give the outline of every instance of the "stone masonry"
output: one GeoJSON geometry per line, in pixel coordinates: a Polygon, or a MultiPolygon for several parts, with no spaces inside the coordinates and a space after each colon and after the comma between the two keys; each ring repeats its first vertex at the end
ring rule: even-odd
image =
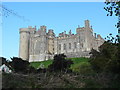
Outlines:
{"type": "Polygon", "coordinates": [[[102,44],[104,43],[104,39],[98,34],[98,36],[95,32],[93,35],[93,30],[89,23],[89,20],[85,20],[85,27],[80,27],[76,28],[76,34],[73,34],[71,31],[71,29],[67,35],[66,31],[59,33],[59,36],[56,36],[53,30],[51,29],[48,30],[48,33],[46,26],[41,26],[40,29],[36,30],[36,27],[32,27],[30,26],[27,28],[20,28],[20,42],[19,53],[19,57],[25,60],[29,60],[29,62],[42,61],[50,59],[53,59],[53,57],[55,54],[59,54],[64,53],[68,58],[75,57],[88,57],[90,56],[89,53],[90,52],[92,48],[96,50],[98,50],[98,47],[102,44]]]}

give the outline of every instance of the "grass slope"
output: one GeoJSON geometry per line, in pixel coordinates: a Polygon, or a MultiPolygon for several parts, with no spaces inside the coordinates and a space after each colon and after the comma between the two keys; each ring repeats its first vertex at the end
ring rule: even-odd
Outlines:
{"type": "Polygon", "coordinates": [[[32,67],[33,66],[35,68],[39,68],[41,66],[39,65],[44,65],[44,68],[47,68],[51,63],[52,65],[52,60],[48,60],[46,61],[36,62],[32,62],[30,63],[32,67]]]}
{"type": "MultiPolygon", "coordinates": [[[[68,58],[72,60],[74,64],[72,64],[70,68],[74,71],[78,71],[77,70],[80,66],[80,65],[84,63],[85,64],[89,64],[88,60],[90,59],[87,58],[82,57],[78,58],[68,58]]],[[[35,68],[39,68],[42,63],[44,66],[44,68],[47,68],[51,63],[52,65],[52,60],[46,60],[48,61],[35,62],[31,62],[31,66],[33,66],[35,68]]]]}
{"type": "Polygon", "coordinates": [[[77,72],[80,70],[80,66],[86,65],[84,66],[91,64],[88,62],[89,58],[79,57],[81,58],[69,58],[73,61],[74,65],[73,63],[70,68],[74,71],[77,72]]]}

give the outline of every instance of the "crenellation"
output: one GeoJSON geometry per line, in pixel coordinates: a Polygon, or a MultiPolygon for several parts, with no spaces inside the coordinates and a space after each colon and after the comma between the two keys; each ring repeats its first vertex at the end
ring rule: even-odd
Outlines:
{"type": "Polygon", "coordinates": [[[28,28],[20,28],[19,31],[19,33],[23,32],[28,33],[30,33],[28,28]]]}
{"type": "Polygon", "coordinates": [[[70,37],[72,35],[72,31],[70,29],[69,34],[70,37]]]}
{"type": "Polygon", "coordinates": [[[19,57],[20,57],[26,60],[29,60],[29,62],[41,61],[51,59],[53,59],[53,57],[55,54],[59,54],[64,53],[68,58],[75,57],[88,57],[90,56],[89,53],[90,52],[92,48],[98,50],[98,48],[103,42],[104,44],[104,40],[98,33],[98,36],[95,32],[93,36],[93,30],[91,26],[90,28],[90,24],[89,20],[85,20],[85,26],[83,27],[78,26],[76,29],[76,34],[72,33],[71,29],[67,34],[66,31],[65,31],[58,34],[60,35],[56,36],[53,29],[48,29],[48,33],[47,31],[47,27],[45,25],[41,26],[37,31],[36,27],[28,26],[28,28],[20,28],[20,44],[19,57]]]}
{"type": "Polygon", "coordinates": [[[94,34],[95,40],[97,38],[97,34],[95,32],[94,34]]]}
{"type": "Polygon", "coordinates": [[[90,28],[89,20],[85,20],[85,28],[90,28]]]}

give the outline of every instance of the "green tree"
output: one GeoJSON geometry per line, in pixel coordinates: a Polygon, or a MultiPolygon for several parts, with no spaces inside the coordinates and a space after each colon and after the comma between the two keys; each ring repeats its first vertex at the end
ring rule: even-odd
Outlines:
{"type": "Polygon", "coordinates": [[[107,16],[113,16],[111,15],[115,14],[115,16],[119,16],[120,11],[119,13],[120,3],[120,1],[112,2],[111,2],[108,0],[106,0],[105,5],[106,3],[106,7],[103,8],[108,12],[107,16]]]}
{"type": "Polygon", "coordinates": [[[73,62],[72,61],[65,58],[67,56],[63,54],[58,54],[54,56],[54,58],[53,63],[49,66],[48,67],[50,71],[55,71],[53,72],[60,71],[64,71],[69,70],[71,64],[73,64],[73,62]]]}
{"type": "Polygon", "coordinates": [[[117,25],[118,31],[118,37],[119,35],[118,40],[119,44],[120,42],[120,1],[118,0],[119,1],[116,0],[116,2],[111,2],[108,0],[106,0],[105,5],[106,3],[106,7],[103,8],[108,12],[107,16],[113,16],[114,15],[118,17],[118,21],[116,27],[117,25]]]}
{"type": "Polygon", "coordinates": [[[11,57],[12,62],[10,62],[10,66],[11,66],[13,71],[18,72],[26,72],[28,70],[30,63],[28,61],[22,60],[22,59],[17,57],[13,57],[12,59],[11,57]]]}
{"type": "Polygon", "coordinates": [[[113,43],[108,41],[107,40],[104,44],[99,47],[99,51],[96,55],[96,52],[98,51],[92,50],[91,54],[93,55],[90,57],[90,62],[94,70],[100,72],[104,72],[102,71],[107,72],[105,71],[115,73],[120,73],[119,69],[120,71],[120,61],[118,57],[119,57],[118,52],[118,47],[120,44],[120,43],[113,43]]]}
{"type": "Polygon", "coordinates": [[[2,64],[7,64],[7,62],[6,58],[2,57],[0,57],[0,60],[3,62],[0,64],[4,65],[2,64]]]}

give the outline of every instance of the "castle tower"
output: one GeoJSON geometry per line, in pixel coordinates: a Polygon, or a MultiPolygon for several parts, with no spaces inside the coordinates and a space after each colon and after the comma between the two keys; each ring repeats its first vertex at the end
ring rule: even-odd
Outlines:
{"type": "Polygon", "coordinates": [[[51,28],[48,32],[48,39],[49,37],[48,44],[48,50],[49,54],[54,54],[54,39],[55,35],[52,29],[51,28]]]}
{"type": "Polygon", "coordinates": [[[85,20],[85,27],[88,28],[90,27],[89,20],[85,20]]]}
{"type": "Polygon", "coordinates": [[[40,35],[46,35],[46,26],[42,25],[44,26],[40,26],[40,35]]]}
{"type": "Polygon", "coordinates": [[[20,42],[19,53],[19,57],[23,59],[24,60],[28,60],[29,58],[29,29],[27,28],[21,28],[19,32],[20,34],[20,42]]]}

